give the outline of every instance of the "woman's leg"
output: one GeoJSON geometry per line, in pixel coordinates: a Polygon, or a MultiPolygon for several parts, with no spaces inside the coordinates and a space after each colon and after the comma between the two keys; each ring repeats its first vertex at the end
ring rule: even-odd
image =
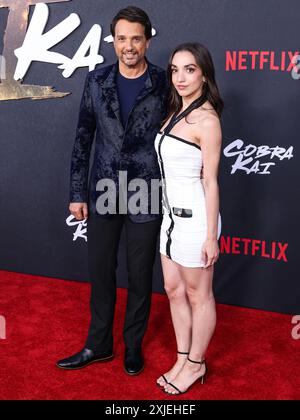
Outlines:
{"type": "MultiPolygon", "coordinates": [[[[190,307],[192,312],[192,343],[190,351],[190,359],[196,361],[202,361],[204,357],[216,327],[216,309],[212,286],[214,269],[215,268],[211,267],[207,269],[197,268],[183,268],[182,272],[186,285],[186,290],[190,307]]],[[[196,364],[186,361],[185,365],[172,382],[175,386],[183,392],[188,388],[201,376],[205,373],[205,365],[196,364]]],[[[178,392],[172,386],[168,385],[164,387],[168,392],[177,394],[178,392]]]]}
{"type": "MultiPolygon", "coordinates": [[[[192,338],[192,314],[186,290],[185,280],[182,278],[181,266],[161,254],[162,266],[163,270],[165,287],[170,303],[171,314],[175,333],[178,351],[188,353],[190,350],[192,338]]],[[[178,354],[176,363],[169,372],[164,375],[168,382],[173,380],[177,375],[184,365],[188,356],[178,354]]],[[[166,383],[162,376],[158,380],[159,385],[164,386],[166,383]]]]}

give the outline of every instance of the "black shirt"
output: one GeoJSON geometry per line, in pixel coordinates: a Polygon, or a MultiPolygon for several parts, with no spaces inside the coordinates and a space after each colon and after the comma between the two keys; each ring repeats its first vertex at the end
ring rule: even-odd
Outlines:
{"type": "Polygon", "coordinates": [[[120,105],[120,109],[122,121],[124,128],[126,127],[127,121],[130,113],[135,103],[137,97],[144,87],[148,76],[148,70],[142,76],[133,79],[129,79],[125,77],[118,71],[117,78],[117,86],[120,105]]]}

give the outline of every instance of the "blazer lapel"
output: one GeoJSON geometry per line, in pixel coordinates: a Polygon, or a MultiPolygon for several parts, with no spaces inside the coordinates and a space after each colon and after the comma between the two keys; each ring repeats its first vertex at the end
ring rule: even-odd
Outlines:
{"type": "Polygon", "coordinates": [[[142,90],[136,99],[135,104],[135,106],[146,97],[152,93],[157,87],[158,83],[158,76],[156,68],[149,62],[146,57],[146,60],[148,64],[148,76],[146,80],[144,88],[142,90]]]}
{"type": "Polygon", "coordinates": [[[116,81],[116,76],[118,69],[118,63],[113,66],[113,67],[111,71],[108,76],[104,82],[102,82],[102,92],[105,99],[107,103],[110,107],[114,113],[117,119],[123,127],[122,122],[120,110],[120,106],[118,97],[118,93],[116,81]]]}
{"type": "Polygon", "coordinates": [[[141,91],[137,97],[135,103],[135,105],[139,102],[141,101],[151,93],[153,89],[153,84],[150,75],[149,70],[148,72],[148,76],[146,80],[144,88],[141,91]]]}

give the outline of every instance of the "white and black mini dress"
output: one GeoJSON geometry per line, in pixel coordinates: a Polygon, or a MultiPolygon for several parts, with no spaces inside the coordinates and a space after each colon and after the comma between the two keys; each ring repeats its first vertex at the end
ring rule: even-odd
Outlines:
{"type": "MultiPolygon", "coordinates": [[[[203,167],[202,151],[198,145],[192,142],[173,135],[159,132],[155,140],[155,147],[158,157],[161,172],[163,188],[163,205],[164,213],[160,237],[160,253],[168,257],[172,260],[185,267],[202,267],[206,265],[202,258],[202,248],[207,236],[207,216],[205,196],[205,192],[201,178],[203,167]]],[[[218,240],[221,234],[221,217],[219,213],[218,228],[218,240]]]]}

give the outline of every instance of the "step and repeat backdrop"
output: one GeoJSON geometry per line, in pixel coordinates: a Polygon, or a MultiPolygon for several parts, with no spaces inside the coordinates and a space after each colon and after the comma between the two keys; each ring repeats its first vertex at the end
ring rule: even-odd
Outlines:
{"type": "MultiPolygon", "coordinates": [[[[299,171],[298,148],[300,132],[300,51],[299,34],[300,0],[184,0],[136,0],[129,2],[146,10],[151,18],[155,33],[148,56],[150,61],[165,68],[172,49],[184,41],[199,41],[208,47],[214,59],[218,82],[226,107],[222,120],[223,144],[220,172],[221,207],[223,229],[220,241],[221,257],[216,267],[215,291],[218,302],[293,314],[300,313],[299,260],[299,171]]],[[[68,210],[70,161],[83,86],[87,71],[116,62],[109,30],[111,20],[118,10],[128,5],[127,1],[119,0],[0,0],[0,51],[1,55],[0,116],[0,269],[79,281],[88,281],[86,224],[73,219],[68,210]]],[[[127,287],[124,238],[120,248],[118,275],[119,287],[127,287]]],[[[154,291],[163,292],[163,283],[158,253],[154,277],[154,291]]]]}

